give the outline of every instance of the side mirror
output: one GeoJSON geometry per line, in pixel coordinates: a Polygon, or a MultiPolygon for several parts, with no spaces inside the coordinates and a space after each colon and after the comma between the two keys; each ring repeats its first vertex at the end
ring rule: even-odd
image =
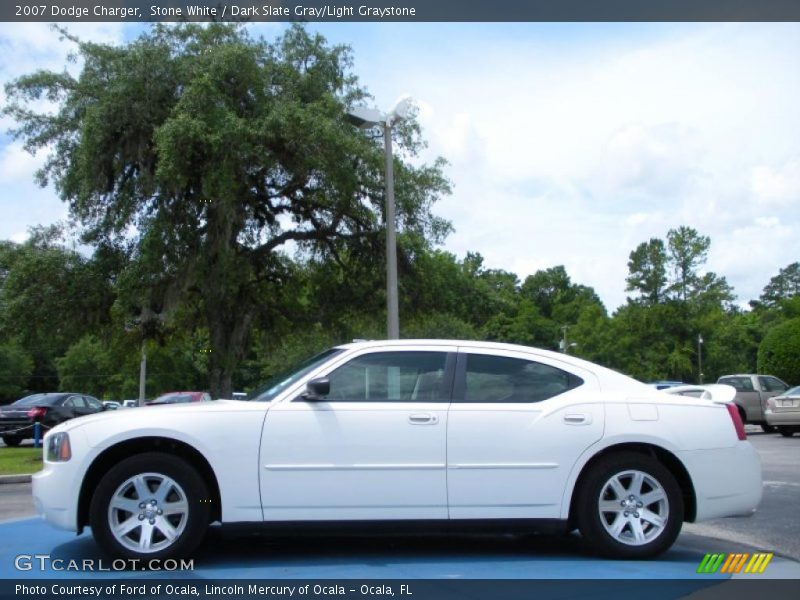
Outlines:
{"type": "Polygon", "coordinates": [[[302,397],[306,401],[322,401],[330,392],[330,381],[326,376],[321,378],[313,379],[307,383],[306,390],[302,397]]]}

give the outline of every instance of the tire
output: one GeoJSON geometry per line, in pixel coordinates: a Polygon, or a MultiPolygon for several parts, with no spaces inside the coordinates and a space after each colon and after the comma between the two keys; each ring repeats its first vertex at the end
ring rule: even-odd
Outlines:
{"type": "Polygon", "coordinates": [[[778,426],[777,429],[781,436],[789,438],[792,437],[796,430],[794,428],[790,427],[782,426],[778,426]]]}
{"type": "Polygon", "coordinates": [[[152,452],[133,456],[118,463],[103,476],[92,497],[89,513],[89,522],[94,538],[103,550],[113,557],[144,560],[185,557],[200,544],[208,527],[210,512],[207,484],[195,469],[184,460],[168,454],[152,452]],[[122,525],[128,531],[112,532],[112,525],[122,525]]]}
{"type": "Polygon", "coordinates": [[[643,559],[657,556],[671,547],[681,530],[684,514],[683,497],[676,479],[666,467],[653,457],[637,453],[619,452],[599,459],[580,480],[574,507],[577,524],[583,538],[594,552],[604,557],[626,559],[643,559]]]}
{"type": "Polygon", "coordinates": [[[17,447],[22,443],[22,438],[14,436],[2,436],[2,440],[7,447],[17,447]]]}
{"type": "Polygon", "coordinates": [[[763,432],[768,434],[776,432],[776,430],[779,430],[774,426],[770,425],[766,423],[761,423],[760,425],[763,432]]]}

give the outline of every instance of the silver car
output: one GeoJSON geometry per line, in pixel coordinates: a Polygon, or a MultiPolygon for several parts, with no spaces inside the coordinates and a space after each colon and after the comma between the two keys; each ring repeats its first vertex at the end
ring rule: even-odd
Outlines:
{"type": "Polygon", "coordinates": [[[737,406],[743,422],[760,425],[764,432],[771,433],[775,431],[774,427],[767,422],[765,415],[768,399],[784,393],[789,387],[786,383],[776,377],[769,375],[747,374],[739,374],[735,375],[726,375],[719,378],[717,383],[729,385],[735,388],[736,395],[733,401],[737,406]]]}
{"type": "Polygon", "coordinates": [[[790,437],[796,432],[800,432],[800,386],[796,386],[777,396],[773,396],[767,400],[767,407],[765,411],[765,417],[768,424],[776,427],[779,433],[785,437],[790,437]]]}

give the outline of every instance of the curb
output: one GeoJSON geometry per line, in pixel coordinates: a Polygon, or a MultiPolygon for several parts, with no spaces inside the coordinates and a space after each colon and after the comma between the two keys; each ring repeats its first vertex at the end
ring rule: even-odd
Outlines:
{"type": "Polygon", "coordinates": [[[32,474],[19,474],[17,475],[0,475],[0,485],[7,484],[31,483],[32,474]]]}

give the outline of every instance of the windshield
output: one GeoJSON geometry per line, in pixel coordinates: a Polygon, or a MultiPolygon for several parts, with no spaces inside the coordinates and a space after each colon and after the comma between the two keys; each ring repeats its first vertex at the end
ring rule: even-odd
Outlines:
{"type": "Polygon", "coordinates": [[[169,393],[158,397],[151,403],[185,403],[192,402],[194,398],[195,394],[191,393],[169,393]]]}
{"type": "Polygon", "coordinates": [[[800,396],[800,386],[796,386],[786,391],[783,395],[786,396],[800,396]]]}
{"type": "Polygon", "coordinates": [[[335,355],[340,354],[343,350],[336,348],[331,348],[316,355],[310,358],[291,369],[286,371],[271,378],[260,388],[256,390],[249,395],[249,400],[267,402],[272,400],[280,393],[293,383],[335,355]]]}

